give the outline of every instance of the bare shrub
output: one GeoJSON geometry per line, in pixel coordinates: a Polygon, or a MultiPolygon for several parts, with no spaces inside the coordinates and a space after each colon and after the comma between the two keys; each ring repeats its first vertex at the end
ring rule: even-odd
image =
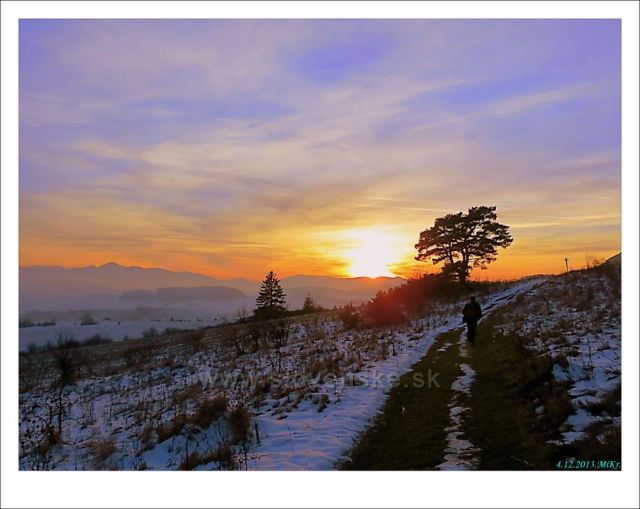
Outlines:
{"type": "Polygon", "coordinates": [[[196,382],[182,389],[177,391],[174,395],[172,401],[174,405],[179,405],[184,403],[189,400],[196,400],[202,393],[202,385],[200,381],[196,381],[196,382]]]}
{"type": "Polygon", "coordinates": [[[144,426],[141,434],[140,439],[144,450],[149,450],[154,446],[156,442],[155,430],[154,425],[148,424],[144,426]]]}
{"type": "Polygon", "coordinates": [[[292,324],[291,320],[285,319],[270,321],[267,331],[269,346],[279,349],[287,344],[292,331],[292,324]]]}
{"type": "Polygon", "coordinates": [[[244,355],[247,349],[249,340],[249,335],[248,328],[243,326],[244,327],[236,327],[231,329],[226,333],[222,335],[222,344],[234,347],[237,358],[244,355]]]}
{"type": "Polygon", "coordinates": [[[361,318],[359,313],[356,310],[353,304],[348,304],[341,309],[339,313],[338,317],[342,322],[346,330],[358,328],[361,322],[361,318]]]}
{"type": "Polygon", "coordinates": [[[222,442],[218,444],[213,456],[213,461],[215,461],[220,465],[221,469],[228,470],[238,470],[240,466],[236,453],[232,446],[226,442],[222,442]]]}
{"type": "Polygon", "coordinates": [[[168,439],[180,433],[183,427],[188,421],[186,414],[181,413],[176,415],[172,420],[160,426],[156,429],[158,437],[158,443],[163,442],[168,439]]]}
{"type": "Polygon", "coordinates": [[[324,393],[320,396],[318,403],[318,407],[317,411],[320,413],[321,412],[327,407],[329,402],[329,398],[328,394],[324,393]]]}
{"type": "Polygon", "coordinates": [[[202,464],[205,464],[209,462],[208,457],[211,457],[207,454],[196,451],[190,454],[183,457],[181,462],[178,468],[180,470],[189,471],[202,464]]]}
{"type": "Polygon", "coordinates": [[[212,462],[216,462],[221,470],[237,470],[241,467],[236,453],[231,445],[226,442],[221,442],[215,449],[203,452],[196,451],[183,458],[179,466],[179,470],[192,470],[198,466],[207,464],[212,462]]]}
{"type": "Polygon", "coordinates": [[[310,364],[308,365],[306,370],[309,375],[314,378],[329,374],[337,376],[340,376],[342,371],[339,362],[343,357],[342,353],[334,357],[328,357],[323,359],[315,360],[310,364]]]}
{"type": "Polygon", "coordinates": [[[214,398],[204,400],[192,418],[192,423],[202,428],[206,428],[214,421],[221,417],[227,409],[228,405],[228,401],[226,397],[222,396],[219,396],[214,398]]]}
{"type": "Polygon", "coordinates": [[[65,386],[74,384],[77,378],[78,358],[71,350],[65,348],[55,352],[53,357],[56,370],[58,376],[57,385],[64,387],[65,386]]]}
{"type": "Polygon", "coordinates": [[[115,442],[111,437],[107,439],[90,441],[87,444],[87,446],[98,460],[104,461],[117,451],[116,447],[115,442]]]}
{"type": "Polygon", "coordinates": [[[243,406],[238,406],[230,411],[227,420],[232,437],[232,443],[243,443],[247,442],[249,435],[251,419],[251,413],[243,406]]]}
{"type": "Polygon", "coordinates": [[[257,396],[261,396],[265,395],[269,393],[271,389],[271,381],[267,378],[268,379],[264,379],[258,380],[255,386],[254,391],[254,395],[257,396]]]}
{"type": "Polygon", "coordinates": [[[190,347],[193,353],[197,353],[201,351],[203,347],[205,338],[205,330],[194,330],[196,331],[191,331],[186,334],[185,339],[186,342],[190,347]]]}
{"type": "Polygon", "coordinates": [[[257,352],[265,343],[265,332],[261,322],[253,320],[255,321],[250,321],[247,330],[247,334],[248,338],[252,345],[252,351],[257,352]]]}
{"type": "Polygon", "coordinates": [[[153,338],[158,336],[159,334],[158,330],[156,328],[152,326],[142,332],[142,337],[145,338],[153,338]]]}
{"type": "Polygon", "coordinates": [[[43,359],[32,355],[28,355],[20,357],[19,368],[19,389],[20,393],[28,392],[39,388],[42,384],[46,375],[46,364],[43,359]]]}
{"type": "Polygon", "coordinates": [[[139,371],[150,367],[156,352],[156,346],[152,341],[135,340],[140,342],[124,350],[122,354],[126,367],[139,371]]]}
{"type": "Polygon", "coordinates": [[[569,367],[569,363],[566,352],[559,352],[557,353],[551,357],[551,359],[553,363],[558,365],[563,368],[567,368],[569,367]]]}
{"type": "Polygon", "coordinates": [[[573,410],[570,397],[566,391],[558,390],[548,397],[545,407],[545,413],[552,426],[557,429],[564,423],[573,410]]]}
{"type": "MultiPolygon", "coordinates": [[[[19,444],[21,463],[21,468],[25,467],[29,470],[50,470],[53,465],[53,456],[51,450],[53,446],[59,443],[59,435],[53,423],[53,416],[51,413],[49,419],[39,418],[40,422],[38,425],[28,428],[21,434],[19,444]]],[[[35,416],[32,420],[34,422],[35,416]]]]}

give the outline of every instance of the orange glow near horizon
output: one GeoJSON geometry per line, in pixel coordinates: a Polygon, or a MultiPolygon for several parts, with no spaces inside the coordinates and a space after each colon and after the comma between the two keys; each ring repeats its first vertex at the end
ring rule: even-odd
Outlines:
{"type": "MultiPolygon", "coordinates": [[[[368,258],[369,252],[364,243],[362,248],[354,248],[348,252],[350,259],[344,264],[345,270],[338,270],[332,266],[323,267],[306,264],[284,265],[271,264],[280,278],[296,275],[310,275],[344,277],[401,277],[407,279],[413,278],[426,274],[439,272],[441,266],[435,266],[429,262],[413,262],[412,256],[405,256],[405,262],[395,264],[389,262],[396,254],[389,250],[379,251],[375,257],[368,258]]],[[[54,265],[70,268],[102,265],[109,262],[114,262],[124,266],[136,266],[146,268],[160,268],[173,271],[185,271],[199,273],[221,279],[245,278],[260,281],[268,269],[266,265],[261,269],[244,266],[232,271],[221,271],[214,267],[182,259],[173,263],[161,263],[117,256],[79,257],[73,263],[55,258],[36,258],[21,256],[20,266],[43,265],[54,265]]],[[[507,250],[499,256],[497,261],[489,266],[488,270],[472,270],[471,280],[511,280],[534,274],[556,274],[564,272],[564,259],[560,256],[552,255],[527,257],[507,250]]],[[[599,252],[579,252],[569,253],[570,269],[578,269],[586,267],[588,258],[596,258],[602,261],[618,253],[618,249],[599,252]]]]}
{"type": "MultiPolygon", "coordinates": [[[[75,249],[72,260],[68,255],[70,251],[67,245],[45,244],[25,236],[21,237],[20,265],[59,265],[67,268],[102,265],[108,262],[115,262],[121,265],[194,272],[221,279],[244,278],[260,281],[267,271],[273,269],[281,278],[298,274],[343,277],[394,277],[413,278],[423,274],[439,272],[440,266],[414,260],[413,240],[410,235],[396,232],[387,225],[387,228],[371,227],[328,232],[309,238],[301,236],[294,252],[281,240],[268,251],[278,253],[259,259],[254,251],[238,257],[233,263],[220,268],[197,255],[206,248],[190,249],[183,245],[179,256],[174,255],[177,249],[167,255],[165,245],[153,243],[147,253],[126,253],[120,250],[75,249]]],[[[533,274],[556,274],[564,271],[564,256],[568,256],[571,269],[585,268],[588,257],[603,260],[618,253],[620,248],[614,235],[603,239],[603,248],[595,250],[582,246],[574,239],[575,247],[570,248],[571,241],[556,250],[524,239],[515,228],[513,246],[499,251],[497,261],[489,265],[488,270],[472,270],[471,280],[510,280],[533,274]]],[[[221,255],[232,255],[221,250],[221,255]]]]}

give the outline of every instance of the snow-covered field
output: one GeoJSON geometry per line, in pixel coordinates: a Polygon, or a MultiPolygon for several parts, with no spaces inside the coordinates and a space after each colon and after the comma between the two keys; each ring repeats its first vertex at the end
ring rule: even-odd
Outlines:
{"type": "MultiPolygon", "coordinates": [[[[358,437],[381,408],[393,383],[415,363],[425,355],[439,334],[461,326],[460,313],[463,302],[443,310],[443,318],[440,325],[435,326],[427,319],[419,320],[414,323],[415,330],[396,330],[394,339],[398,342],[394,354],[373,364],[359,373],[358,377],[365,382],[362,386],[348,387],[325,384],[321,389],[333,404],[319,413],[314,405],[302,405],[284,421],[276,414],[269,411],[257,418],[262,423],[268,434],[264,444],[257,448],[256,468],[265,469],[293,470],[300,469],[323,470],[333,468],[336,463],[345,459],[344,454],[348,452],[358,437]]],[[[481,303],[488,309],[508,303],[515,295],[536,285],[541,281],[537,279],[516,284],[505,290],[484,298],[481,303]]],[[[469,382],[461,381],[461,390],[468,390],[469,382]]]]}
{"type": "MultiPolygon", "coordinates": [[[[426,353],[439,333],[461,326],[459,303],[434,306],[428,315],[403,327],[381,330],[346,330],[334,314],[315,315],[284,324],[276,322],[254,330],[248,325],[209,330],[201,334],[186,334],[183,340],[130,342],[100,346],[102,350],[70,351],[81,358],[62,360],[41,353],[21,358],[20,433],[21,437],[20,462],[22,469],[232,469],[331,469],[340,461],[379,410],[395,380],[426,353]],[[62,377],[65,364],[72,370],[76,382],[63,386],[54,382],[62,377]]],[[[502,305],[541,282],[529,279],[480,300],[486,308],[502,305]]]]}
{"type": "MultiPolygon", "coordinates": [[[[553,374],[556,380],[568,383],[573,412],[560,430],[562,434],[562,444],[569,444],[584,437],[588,427],[598,422],[609,432],[620,427],[620,397],[619,390],[621,382],[621,323],[620,268],[614,265],[605,265],[592,270],[576,272],[560,277],[552,278],[523,295],[505,316],[505,324],[501,327],[504,333],[520,335],[537,354],[548,356],[554,361],[553,374]],[[610,415],[611,408],[603,408],[603,401],[608,398],[616,409],[613,413],[618,415],[610,415]]],[[[541,414],[544,409],[541,405],[537,410],[541,414]]]]}
{"type": "Polygon", "coordinates": [[[137,338],[142,337],[143,333],[153,327],[161,334],[166,328],[183,330],[199,328],[220,323],[220,319],[215,318],[211,319],[172,320],[103,320],[93,325],[80,325],[78,321],[74,322],[59,322],[51,326],[38,326],[19,328],[19,340],[20,350],[26,351],[29,345],[42,346],[48,342],[55,344],[59,337],[73,338],[81,341],[97,335],[119,341],[128,338],[137,338]]]}

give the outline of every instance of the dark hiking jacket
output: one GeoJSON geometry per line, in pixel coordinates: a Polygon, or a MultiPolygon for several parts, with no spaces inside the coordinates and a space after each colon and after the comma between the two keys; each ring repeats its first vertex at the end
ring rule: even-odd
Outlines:
{"type": "Polygon", "coordinates": [[[476,302],[469,302],[464,306],[463,311],[463,320],[465,323],[472,322],[477,322],[482,316],[482,311],[480,305],[476,302]]]}

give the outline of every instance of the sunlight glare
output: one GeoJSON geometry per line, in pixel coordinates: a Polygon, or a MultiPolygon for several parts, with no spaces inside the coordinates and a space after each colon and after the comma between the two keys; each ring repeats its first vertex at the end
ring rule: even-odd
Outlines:
{"type": "Polygon", "coordinates": [[[351,277],[392,277],[396,276],[391,272],[391,267],[402,260],[406,250],[405,242],[398,236],[379,230],[372,229],[368,230],[357,230],[348,232],[348,238],[353,242],[353,246],[346,251],[344,256],[348,263],[348,272],[351,277]]]}

